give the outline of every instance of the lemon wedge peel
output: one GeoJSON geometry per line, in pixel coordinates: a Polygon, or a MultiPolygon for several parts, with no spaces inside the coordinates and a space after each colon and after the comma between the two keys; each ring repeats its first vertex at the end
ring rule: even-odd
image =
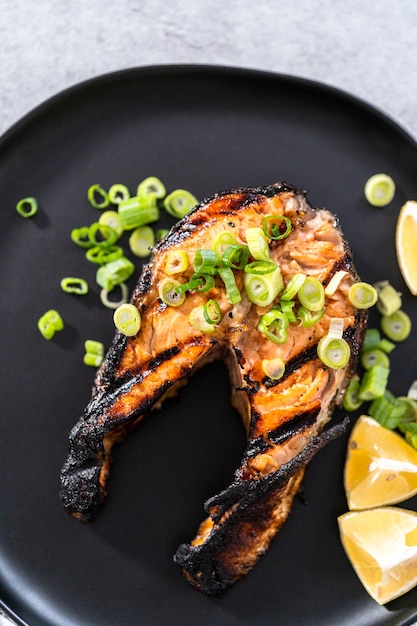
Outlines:
{"type": "Polygon", "coordinates": [[[395,240],[397,259],[401,273],[408,288],[413,295],[417,295],[417,201],[409,200],[401,207],[397,220],[395,236],[395,240]]]}

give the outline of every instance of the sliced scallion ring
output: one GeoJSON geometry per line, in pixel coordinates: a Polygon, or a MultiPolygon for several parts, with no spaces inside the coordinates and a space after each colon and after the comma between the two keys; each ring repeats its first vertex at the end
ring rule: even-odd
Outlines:
{"type": "Polygon", "coordinates": [[[289,301],[293,299],[297,294],[299,290],[305,281],[307,277],[304,273],[296,273],[289,281],[286,286],[280,298],[282,300],[289,301]]]}
{"type": "Polygon", "coordinates": [[[108,192],[109,199],[112,204],[119,204],[129,199],[131,195],[129,190],[127,186],[119,183],[116,183],[111,186],[108,192]]]}
{"type": "Polygon", "coordinates": [[[66,277],[61,280],[60,284],[61,288],[64,292],[79,295],[84,295],[88,293],[88,284],[86,280],[81,278],[70,277],[66,277]]]}
{"type": "Polygon", "coordinates": [[[381,315],[390,315],[402,307],[402,300],[401,295],[387,280],[379,283],[374,284],[378,294],[378,298],[376,306],[381,315]]]}
{"type": "Polygon", "coordinates": [[[120,306],[128,301],[128,287],[126,283],[121,283],[116,286],[110,291],[103,289],[100,292],[100,299],[103,305],[107,308],[112,309],[116,309],[120,306]],[[121,293],[118,301],[110,299],[110,294],[114,294],[114,292],[118,287],[121,293]]]}
{"type": "Polygon", "coordinates": [[[329,324],[328,336],[336,338],[341,338],[343,335],[344,326],[344,322],[343,318],[331,318],[329,324]]]}
{"type": "Polygon", "coordinates": [[[85,352],[83,360],[85,365],[86,365],[98,368],[102,364],[104,357],[104,343],[93,340],[86,340],[84,344],[85,352]]]}
{"type": "Polygon", "coordinates": [[[248,246],[236,244],[231,246],[227,247],[221,258],[221,262],[226,266],[238,270],[246,267],[249,256],[249,250],[248,246]]]}
{"type": "Polygon", "coordinates": [[[179,293],[177,289],[181,284],[178,280],[168,277],[159,282],[158,289],[158,293],[161,300],[167,305],[175,307],[182,305],[185,300],[185,293],[179,293]]]}
{"type": "Polygon", "coordinates": [[[244,272],[257,275],[263,275],[268,274],[274,271],[277,267],[276,263],[272,261],[255,261],[244,266],[244,272]]]}
{"type": "Polygon", "coordinates": [[[287,329],[289,324],[287,317],[280,311],[272,308],[271,310],[264,314],[261,318],[258,324],[258,330],[268,339],[277,344],[283,344],[287,341],[288,337],[287,329]]]}
{"type": "Polygon", "coordinates": [[[359,398],[366,402],[382,396],[386,389],[389,373],[389,368],[385,367],[382,365],[374,365],[364,372],[361,382],[361,386],[359,394],[359,398]]]}
{"type": "Polygon", "coordinates": [[[408,315],[401,308],[389,316],[385,315],[381,315],[381,329],[388,339],[397,342],[404,341],[409,335],[411,331],[411,321],[408,315]]]}
{"type": "Polygon", "coordinates": [[[186,251],[182,250],[173,250],[167,253],[165,264],[165,272],[169,275],[171,275],[185,272],[188,267],[188,259],[186,251]]]}
{"type": "Polygon", "coordinates": [[[273,380],[277,380],[281,379],[285,372],[285,362],[280,358],[278,357],[273,359],[263,359],[261,365],[263,371],[267,377],[273,380]]]}
{"type": "Polygon", "coordinates": [[[145,179],[138,185],[137,192],[137,196],[143,196],[152,195],[157,198],[160,199],[164,198],[166,194],[166,187],[159,178],[152,176],[145,179]]]}
{"type": "Polygon", "coordinates": [[[184,217],[192,209],[197,205],[198,201],[189,191],[182,189],[176,189],[165,197],[164,202],[164,206],[167,212],[174,217],[179,219],[184,217]]]}
{"type": "Polygon", "coordinates": [[[131,261],[125,257],[121,257],[102,266],[97,270],[96,277],[96,281],[101,288],[111,291],[115,286],[121,283],[126,282],[135,271],[135,267],[131,261]]]}
{"type": "Polygon", "coordinates": [[[101,185],[97,184],[92,184],[89,188],[87,192],[87,196],[90,203],[93,207],[99,209],[103,209],[109,206],[110,202],[108,194],[101,185]]]}
{"type": "Polygon", "coordinates": [[[130,303],[126,303],[119,306],[115,311],[113,317],[116,328],[123,334],[130,337],[135,335],[139,332],[141,325],[141,317],[137,307],[130,303]]]}
{"type": "Polygon", "coordinates": [[[239,245],[235,237],[231,232],[226,230],[219,233],[214,240],[212,246],[218,260],[221,260],[227,248],[232,247],[230,246],[239,245]]]}
{"type": "Polygon", "coordinates": [[[123,230],[132,230],[138,227],[149,224],[158,220],[159,218],[159,210],[154,197],[150,195],[151,196],[143,197],[134,196],[124,201],[119,204],[118,212],[120,224],[123,230]]]}
{"type": "Polygon", "coordinates": [[[290,219],[286,216],[270,214],[264,217],[262,226],[264,234],[270,239],[275,240],[280,240],[286,238],[290,234],[292,229],[292,225],[290,219]]]}
{"type": "Polygon", "coordinates": [[[267,306],[272,303],[283,288],[283,281],[280,269],[277,265],[275,270],[265,275],[252,274],[248,273],[244,273],[244,285],[246,294],[249,300],[255,304],[261,306],[267,306]]]}
{"type": "Polygon", "coordinates": [[[143,258],[150,256],[153,247],[155,243],[155,236],[154,232],[152,228],[148,226],[142,226],[133,230],[129,238],[129,246],[131,251],[134,255],[138,257],[143,258]]]}
{"type": "Polygon", "coordinates": [[[350,302],[355,308],[360,309],[367,309],[375,305],[378,299],[378,293],[376,289],[371,285],[367,283],[363,282],[357,282],[352,285],[349,290],[348,294],[348,298],[350,302]]]}
{"type": "Polygon", "coordinates": [[[193,264],[195,272],[199,273],[208,274],[216,274],[217,272],[216,263],[217,265],[217,259],[216,255],[214,251],[210,249],[199,249],[196,253],[194,259],[193,264]]]}
{"type": "Polygon", "coordinates": [[[98,222],[95,222],[90,225],[88,233],[89,238],[92,246],[107,247],[112,245],[117,241],[118,237],[116,232],[110,225],[98,222]]]}
{"type": "Polygon", "coordinates": [[[327,335],[322,337],[317,346],[317,354],[324,365],[332,369],[340,369],[346,366],[350,358],[350,349],[349,345],[345,339],[330,337],[327,335]]]}
{"type": "Polygon", "coordinates": [[[204,317],[206,322],[212,325],[216,325],[219,324],[222,318],[222,314],[220,306],[216,300],[210,299],[205,303],[203,307],[203,311],[204,317]]]}
{"type": "Polygon", "coordinates": [[[18,202],[16,206],[16,210],[22,218],[29,218],[33,216],[37,213],[38,209],[38,204],[36,198],[32,197],[27,197],[22,199],[18,202]]]}
{"type": "Polygon", "coordinates": [[[231,304],[236,304],[241,301],[242,297],[236,283],[234,275],[232,269],[227,267],[222,267],[217,270],[220,276],[224,283],[228,299],[231,304]]]}
{"type": "Polygon", "coordinates": [[[123,250],[120,246],[112,245],[107,247],[99,246],[95,246],[87,250],[85,255],[88,261],[102,265],[109,263],[118,259],[123,256],[123,250]]]}
{"type": "Polygon", "coordinates": [[[388,357],[386,353],[379,349],[375,348],[361,353],[361,364],[366,371],[375,365],[382,365],[385,367],[389,368],[390,362],[388,357]]]}
{"type": "Polygon", "coordinates": [[[325,296],[324,295],[324,288],[321,282],[317,279],[311,276],[307,276],[298,291],[298,298],[303,307],[314,312],[318,312],[323,308],[325,296]]]}
{"type": "Polygon", "coordinates": [[[204,314],[204,306],[200,305],[192,309],[189,315],[189,322],[191,326],[200,331],[206,333],[214,333],[214,325],[206,321],[204,314]]]}
{"type": "Polygon", "coordinates": [[[117,234],[118,238],[122,237],[123,232],[123,228],[121,226],[119,216],[117,211],[113,210],[108,210],[103,212],[100,216],[98,221],[100,224],[104,224],[111,227],[117,234]]]}
{"type": "Polygon", "coordinates": [[[326,286],[324,290],[325,292],[325,296],[333,296],[337,290],[340,285],[342,281],[348,274],[348,272],[344,270],[337,270],[326,286]]]}
{"type": "Polygon", "coordinates": [[[261,228],[257,227],[248,227],[245,232],[247,244],[249,248],[250,253],[255,260],[262,261],[268,261],[270,257],[269,241],[261,228]]]}
{"type": "Polygon", "coordinates": [[[394,197],[396,188],[394,180],[389,175],[382,173],[376,174],[370,177],[367,181],[364,188],[364,193],[367,200],[371,205],[381,207],[388,205],[394,197]]]}
{"type": "Polygon", "coordinates": [[[357,410],[362,405],[363,401],[359,397],[360,386],[361,386],[359,378],[355,376],[351,378],[343,400],[343,408],[347,411],[351,412],[357,410]]]}
{"type": "Polygon", "coordinates": [[[51,340],[57,331],[61,331],[64,327],[64,323],[62,318],[58,311],[54,309],[50,309],[41,316],[38,321],[38,328],[43,337],[48,340],[51,340]]]}
{"type": "Polygon", "coordinates": [[[314,312],[300,305],[297,312],[297,317],[299,318],[301,326],[305,328],[309,328],[313,326],[323,317],[324,313],[324,309],[314,312]]]}

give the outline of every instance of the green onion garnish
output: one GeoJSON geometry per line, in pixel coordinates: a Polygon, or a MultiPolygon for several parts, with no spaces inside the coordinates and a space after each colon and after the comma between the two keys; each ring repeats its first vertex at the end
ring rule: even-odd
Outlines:
{"type": "Polygon", "coordinates": [[[401,294],[387,281],[382,281],[374,284],[375,289],[376,288],[378,294],[378,298],[376,306],[381,315],[390,315],[394,313],[401,308],[402,303],[401,294]]]}
{"type": "Polygon", "coordinates": [[[383,332],[390,340],[397,342],[401,342],[407,339],[411,331],[411,321],[408,315],[403,310],[399,309],[390,315],[382,315],[380,324],[383,332]]]}
{"type": "Polygon", "coordinates": [[[110,291],[105,289],[101,289],[100,293],[100,297],[102,304],[106,307],[110,309],[115,309],[128,301],[128,287],[126,283],[121,283],[116,286],[110,291]],[[116,301],[109,298],[110,293],[112,293],[118,288],[122,291],[118,301],[116,301]]]}
{"type": "Polygon", "coordinates": [[[218,272],[225,285],[225,287],[228,299],[231,304],[236,304],[241,301],[242,297],[238,288],[236,284],[235,278],[232,269],[227,267],[223,268],[222,267],[218,269],[218,272]]]}
{"type": "Polygon", "coordinates": [[[222,256],[221,261],[224,265],[233,269],[239,270],[244,269],[247,263],[249,256],[249,250],[248,246],[236,244],[231,246],[227,247],[222,256]]]}
{"type": "Polygon", "coordinates": [[[383,173],[372,175],[367,181],[364,188],[364,193],[367,200],[371,205],[381,207],[385,206],[391,202],[395,194],[395,189],[396,189],[394,181],[391,177],[383,173]]]}
{"type": "Polygon", "coordinates": [[[355,308],[360,309],[366,309],[372,307],[377,302],[378,298],[378,293],[376,289],[371,285],[367,283],[363,282],[357,282],[352,285],[349,290],[348,294],[348,298],[350,302],[355,308]]]}
{"type": "Polygon", "coordinates": [[[142,197],[134,196],[119,204],[119,208],[118,211],[120,224],[123,230],[132,230],[138,227],[157,221],[159,218],[159,210],[156,204],[156,199],[151,195],[146,197],[140,196],[142,197]]]}
{"type": "Polygon", "coordinates": [[[83,226],[85,227],[76,228],[71,231],[71,239],[74,243],[80,247],[85,248],[90,248],[94,245],[91,241],[89,235],[89,226],[83,226]]]}
{"type": "Polygon", "coordinates": [[[293,310],[293,309],[295,305],[295,301],[287,301],[280,299],[280,307],[282,312],[288,320],[291,323],[295,323],[297,320],[297,318],[293,310]]]}
{"type": "Polygon", "coordinates": [[[196,252],[193,263],[194,269],[196,273],[211,274],[216,274],[217,272],[216,263],[217,265],[217,259],[216,255],[214,251],[210,249],[200,249],[196,252]]]}
{"type": "Polygon", "coordinates": [[[227,248],[236,245],[238,245],[235,236],[229,231],[221,231],[216,237],[212,245],[212,248],[214,251],[218,260],[221,260],[227,248]]]}
{"type": "Polygon", "coordinates": [[[117,260],[123,256],[123,250],[120,246],[112,245],[107,247],[99,246],[95,246],[87,250],[85,255],[88,261],[101,265],[117,260]]]}
{"type": "Polygon", "coordinates": [[[145,196],[152,195],[156,198],[161,199],[165,197],[166,193],[166,189],[164,185],[159,178],[150,176],[145,179],[138,185],[137,192],[137,196],[145,196]]]}
{"type": "Polygon", "coordinates": [[[368,328],[365,333],[365,336],[362,345],[362,351],[370,350],[371,349],[378,348],[381,340],[381,336],[379,330],[375,328],[368,328]]]}
{"type": "Polygon", "coordinates": [[[38,321],[38,328],[44,338],[48,340],[52,339],[55,334],[55,332],[63,330],[64,324],[61,315],[54,309],[50,309],[41,316],[38,321]]]}
{"type": "Polygon", "coordinates": [[[86,280],[79,278],[70,277],[66,277],[61,280],[60,284],[61,288],[64,292],[79,295],[84,295],[88,293],[88,284],[86,280]]]}
{"type": "Polygon", "coordinates": [[[158,287],[158,291],[160,299],[167,305],[176,307],[181,305],[185,300],[185,293],[182,293],[177,290],[181,285],[180,282],[172,278],[166,277],[159,283],[158,287]]]}
{"type": "Polygon", "coordinates": [[[363,351],[361,355],[361,363],[364,369],[367,370],[371,367],[375,365],[382,365],[385,367],[389,368],[390,362],[387,354],[378,348],[374,348],[374,349],[363,351]]]}
{"type": "Polygon", "coordinates": [[[161,241],[165,238],[169,231],[169,229],[161,228],[162,229],[157,229],[155,233],[156,240],[157,242],[161,241]]]}
{"type": "Polygon", "coordinates": [[[219,305],[217,301],[213,299],[209,299],[203,306],[203,311],[204,317],[206,322],[213,325],[217,325],[221,321],[222,317],[222,313],[219,305]]]}
{"type": "Polygon", "coordinates": [[[324,365],[332,369],[340,369],[346,366],[349,361],[350,355],[350,349],[349,345],[345,339],[333,337],[326,335],[320,339],[317,348],[317,354],[324,365]]]}
{"type": "Polygon", "coordinates": [[[86,365],[94,367],[99,367],[103,361],[104,357],[104,347],[103,343],[93,340],[86,340],[84,344],[85,352],[83,360],[86,365]]]}
{"type": "Polygon", "coordinates": [[[383,395],[386,389],[389,373],[389,369],[381,365],[375,365],[367,370],[362,378],[360,391],[359,394],[359,398],[365,401],[372,400],[383,395]]]}
{"type": "Polygon", "coordinates": [[[129,190],[127,186],[122,184],[113,184],[110,188],[108,193],[109,199],[112,204],[119,204],[129,199],[131,195],[129,190]]]}
{"type": "Polygon", "coordinates": [[[285,287],[284,291],[281,295],[280,300],[290,301],[296,296],[299,290],[305,281],[307,277],[304,273],[296,273],[289,281],[285,287]]]}
{"type": "Polygon", "coordinates": [[[272,309],[264,314],[261,318],[258,324],[258,330],[268,339],[277,344],[282,344],[286,342],[288,338],[287,328],[289,324],[288,318],[280,311],[272,309]]]}
{"type": "Polygon", "coordinates": [[[280,240],[285,238],[291,233],[292,227],[290,219],[285,216],[276,215],[270,214],[272,215],[266,215],[263,220],[263,226],[262,226],[264,234],[270,239],[275,240],[280,240]]]}
{"type": "Polygon", "coordinates": [[[273,359],[263,359],[261,365],[263,371],[267,377],[273,380],[279,380],[284,375],[285,371],[285,362],[280,358],[278,357],[273,359]]]}
{"type": "Polygon", "coordinates": [[[113,317],[116,328],[123,334],[130,337],[135,335],[139,332],[141,325],[141,317],[137,308],[132,304],[127,303],[119,306],[115,311],[113,317]]]}
{"type": "Polygon", "coordinates": [[[110,202],[108,194],[99,184],[94,184],[89,187],[87,192],[87,196],[90,203],[93,207],[99,209],[103,209],[109,206],[110,202]]]}
{"type": "Polygon", "coordinates": [[[297,316],[300,320],[302,327],[309,328],[313,326],[323,317],[324,313],[324,309],[314,312],[302,306],[300,306],[297,311],[297,316]]]}
{"type": "Polygon", "coordinates": [[[192,309],[189,315],[189,324],[196,329],[202,332],[207,333],[214,333],[214,325],[206,321],[204,314],[204,306],[200,305],[192,309]]]}
{"type": "Polygon", "coordinates": [[[376,420],[383,426],[390,429],[394,429],[398,427],[407,410],[407,403],[401,399],[396,397],[386,389],[383,394],[383,395],[374,399],[368,408],[368,414],[376,420]]]}
{"type": "Polygon", "coordinates": [[[350,381],[345,394],[343,401],[343,408],[347,411],[351,412],[359,409],[363,402],[359,397],[359,395],[361,384],[358,376],[353,376],[350,381]]]}
{"type": "Polygon", "coordinates": [[[150,256],[153,247],[155,243],[155,237],[154,232],[152,228],[148,226],[142,226],[135,229],[132,233],[129,238],[129,246],[131,251],[134,255],[138,257],[143,258],[150,256]]]}
{"type": "Polygon", "coordinates": [[[181,189],[177,189],[166,196],[164,200],[164,207],[169,214],[178,219],[182,218],[193,208],[197,205],[198,201],[189,191],[181,189]]]}
{"type": "Polygon", "coordinates": [[[244,285],[247,297],[252,302],[260,306],[267,306],[272,303],[279,293],[283,288],[283,281],[280,268],[277,265],[275,270],[265,275],[261,275],[245,273],[244,278],[244,285]]]}
{"type": "Polygon", "coordinates": [[[324,288],[321,282],[317,279],[308,275],[298,290],[298,298],[302,306],[311,311],[316,312],[320,311],[324,305],[324,288]]]}
{"type": "Polygon", "coordinates": [[[33,216],[37,213],[38,209],[38,204],[36,198],[32,197],[27,197],[22,199],[18,202],[16,206],[16,210],[21,217],[25,218],[29,218],[33,216]]]}
{"type": "Polygon", "coordinates": [[[250,253],[255,260],[262,261],[268,261],[270,257],[269,243],[267,238],[262,229],[257,227],[246,228],[246,238],[250,253]]]}
{"type": "Polygon", "coordinates": [[[114,244],[118,238],[117,233],[111,226],[99,222],[95,222],[90,225],[88,232],[88,236],[92,246],[108,247],[114,244]]]}
{"type": "Polygon", "coordinates": [[[277,267],[276,263],[272,261],[255,261],[245,265],[244,270],[247,273],[258,275],[264,275],[269,274],[274,271],[277,267]]]}
{"type": "Polygon", "coordinates": [[[133,263],[125,257],[120,258],[102,266],[97,270],[96,276],[96,280],[99,286],[107,291],[111,291],[115,286],[128,280],[135,270],[133,263]]]}
{"type": "Polygon", "coordinates": [[[180,273],[184,272],[188,266],[188,260],[187,253],[183,250],[175,250],[168,252],[166,257],[165,268],[165,272],[169,275],[180,273]]]}
{"type": "Polygon", "coordinates": [[[123,229],[121,226],[118,212],[114,210],[108,210],[103,212],[100,216],[98,221],[100,224],[104,224],[111,227],[117,234],[117,237],[120,238],[123,233],[123,229]]]}

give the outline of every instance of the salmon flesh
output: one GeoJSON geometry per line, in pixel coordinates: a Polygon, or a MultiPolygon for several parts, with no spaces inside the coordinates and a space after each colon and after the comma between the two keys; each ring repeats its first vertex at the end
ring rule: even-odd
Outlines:
{"type": "Polygon", "coordinates": [[[366,326],[367,312],[353,307],[348,298],[348,289],[359,279],[352,262],[351,252],[334,214],[327,210],[312,208],[304,194],[284,182],[266,187],[239,189],[220,193],[202,202],[172,228],[167,236],[154,248],[150,262],[143,269],[131,300],[141,314],[141,329],[135,337],[127,337],[117,332],[111,347],[95,378],[91,400],[70,434],[68,456],[61,473],[61,499],[68,513],[86,523],[93,519],[106,497],[112,446],[137,427],[141,420],[177,390],[197,368],[214,359],[224,359],[230,372],[232,405],[240,412],[247,435],[247,446],[231,484],[205,503],[206,518],[201,524],[193,540],[180,546],[174,558],[191,584],[206,594],[220,595],[247,573],[266,550],[290,512],[294,496],[299,489],[307,463],[320,448],[346,428],[343,423],[324,429],[335,407],[340,404],[351,375],[355,370],[366,326]],[[214,287],[204,293],[192,289],[181,306],[169,306],[159,297],[158,286],[166,276],[167,255],[173,251],[184,251],[189,259],[188,267],[178,278],[186,283],[193,272],[192,263],[197,250],[210,249],[215,238],[224,231],[230,232],[240,244],[246,244],[245,232],[248,227],[261,227],[264,215],[280,215],[290,219],[292,230],[288,237],[270,242],[270,257],[280,268],[284,286],[297,272],[313,276],[326,286],[337,272],[345,272],[335,292],[325,298],[324,316],[311,327],[304,327],[298,322],[289,324],[287,341],[277,345],[257,329],[261,316],[279,302],[279,296],[267,306],[258,306],[248,299],[243,284],[243,270],[235,270],[234,275],[242,300],[231,305],[222,279],[216,275],[214,287]],[[329,369],[317,357],[317,343],[329,331],[329,319],[343,318],[343,335],[351,349],[349,363],[341,369],[329,369]],[[220,304],[223,319],[208,332],[198,330],[188,322],[190,311],[213,298],[220,304]],[[285,372],[278,381],[265,375],[261,361],[278,358],[285,362],[285,372]]]}

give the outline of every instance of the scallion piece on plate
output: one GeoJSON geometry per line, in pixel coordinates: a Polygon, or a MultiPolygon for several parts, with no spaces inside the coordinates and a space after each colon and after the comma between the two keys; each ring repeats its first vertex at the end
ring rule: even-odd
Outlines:
{"type": "Polygon", "coordinates": [[[371,285],[367,283],[363,282],[357,282],[352,285],[349,290],[348,294],[348,298],[350,302],[355,308],[360,309],[367,309],[375,305],[378,299],[378,293],[376,289],[371,285]]]}
{"type": "Polygon", "coordinates": [[[110,202],[108,194],[103,187],[99,184],[94,184],[89,187],[87,192],[87,196],[90,203],[93,207],[99,209],[103,209],[109,206],[110,202]]]}
{"type": "Polygon", "coordinates": [[[117,237],[120,238],[123,233],[123,229],[121,226],[118,212],[114,210],[108,210],[103,212],[100,216],[98,221],[100,224],[104,224],[111,227],[117,234],[117,237]]]}
{"type": "Polygon", "coordinates": [[[365,336],[362,345],[362,351],[370,350],[378,347],[381,340],[381,336],[379,330],[375,328],[368,328],[365,333],[365,336]]]}
{"type": "Polygon", "coordinates": [[[383,426],[390,429],[394,429],[398,427],[407,410],[407,403],[399,398],[396,398],[391,392],[386,389],[383,395],[374,399],[368,408],[368,414],[381,424],[383,426]]]}
{"type": "Polygon", "coordinates": [[[217,270],[220,276],[224,283],[228,299],[231,304],[236,304],[241,301],[242,297],[236,283],[234,275],[232,269],[227,267],[222,267],[217,270]]]}
{"type": "Polygon", "coordinates": [[[188,267],[188,259],[186,251],[182,250],[173,250],[167,253],[165,264],[165,272],[169,275],[171,275],[185,272],[188,267]]]}
{"type": "Polygon", "coordinates": [[[379,283],[375,283],[374,287],[376,288],[378,295],[376,306],[381,315],[391,315],[401,308],[402,302],[401,294],[387,281],[383,281],[379,283]]]}
{"type": "Polygon", "coordinates": [[[351,412],[359,409],[363,402],[359,397],[359,395],[361,384],[358,376],[353,376],[350,381],[345,394],[343,401],[343,408],[347,411],[351,412]]]}
{"type": "Polygon", "coordinates": [[[134,255],[138,257],[143,258],[150,256],[153,247],[155,243],[155,236],[154,232],[152,228],[148,226],[142,226],[133,230],[133,231],[129,238],[129,246],[131,251],[134,255]]]}
{"type": "Polygon", "coordinates": [[[218,260],[221,260],[227,248],[238,244],[238,243],[235,237],[231,232],[226,230],[219,233],[214,240],[212,246],[218,260]]]}
{"type": "Polygon", "coordinates": [[[285,372],[285,362],[280,358],[278,357],[273,359],[263,359],[261,365],[263,371],[267,377],[273,380],[277,380],[281,379],[285,372]]]}
{"type": "Polygon", "coordinates": [[[277,267],[276,263],[272,261],[254,261],[244,266],[244,272],[257,275],[264,275],[269,274],[274,271],[277,267]]]}
{"type": "Polygon", "coordinates": [[[263,220],[262,227],[264,233],[269,239],[276,240],[280,240],[285,238],[291,233],[292,227],[291,221],[288,217],[279,215],[270,214],[265,216],[263,220]]]}
{"type": "Polygon", "coordinates": [[[245,245],[236,244],[226,248],[226,249],[222,256],[221,260],[222,264],[233,269],[239,270],[244,269],[247,264],[249,257],[249,248],[245,245]]]}
{"type": "Polygon", "coordinates": [[[21,217],[25,218],[29,218],[33,216],[37,213],[38,209],[38,204],[36,198],[32,197],[26,197],[17,202],[16,206],[16,210],[21,217]]]}
{"type": "Polygon", "coordinates": [[[127,186],[123,184],[117,183],[111,186],[108,192],[109,199],[112,204],[119,204],[129,199],[131,195],[129,190],[127,186]]]}
{"type": "Polygon", "coordinates": [[[156,198],[161,199],[165,197],[166,193],[166,187],[159,178],[152,176],[145,179],[138,185],[137,192],[137,196],[145,196],[152,195],[156,198]]]}
{"type": "Polygon", "coordinates": [[[89,234],[90,234],[90,230],[88,226],[84,226],[78,228],[72,229],[71,234],[71,240],[77,245],[82,248],[90,248],[94,245],[91,240],[89,234]]]}
{"type": "Polygon", "coordinates": [[[189,324],[195,329],[205,333],[214,333],[214,325],[206,321],[204,314],[204,305],[199,305],[201,306],[194,307],[191,311],[189,315],[189,324]]]}
{"type": "Polygon", "coordinates": [[[183,218],[192,209],[197,205],[198,201],[189,191],[182,189],[176,189],[164,198],[164,207],[169,214],[178,219],[183,218]]]}
{"type": "Polygon", "coordinates": [[[283,344],[287,341],[288,337],[287,329],[289,324],[288,318],[280,311],[275,309],[272,309],[264,314],[261,318],[258,324],[258,330],[269,340],[277,344],[283,344]]]}
{"type": "Polygon", "coordinates": [[[309,328],[313,326],[323,317],[324,313],[324,308],[316,312],[312,311],[308,309],[303,306],[300,306],[297,311],[297,316],[299,319],[302,327],[309,328]]]}
{"type": "Polygon", "coordinates": [[[277,265],[276,269],[272,272],[265,275],[250,274],[245,272],[244,277],[244,284],[246,295],[251,302],[260,306],[267,306],[272,303],[279,293],[283,288],[283,281],[280,269],[277,265]]]}
{"type": "Polygon", "coordinates": [[[198,249],[194,257],[193,264],[194,269],[196,273],[211,274],[216,274],[217,272],[216,263],[217,265],[217,259],[216,255],[214,251],[210,249],[198,249]]]}
{"type": "Polygon", "coordinates": [[[383,173],[379,173],[372,176],[367,180],[364,189],[364,193],[367,200],[371,205],[381,207],[388,205],[394,197],[396,188],[394,180],[388,175],[383,173]]]}
{"type": "Polygon", "coordinates": [[[248,227],[245,232],[247,244],[249,248],[250,253],[255,260],[262,261],[268,261],[270,258],[270,254],[269,243],[268,239],[261,228],[257,227],[248,227]]]}
{"type": "Polygon", "coordinates": [[[159,218],[159,210],[156,203],[156,199],[152,195],[145,197],[134,196],[119,204],[119,208],[118,211],[120,224],[123,230],[132,230],[138,227],[149,224],[158,220],[159,218]]]}
{"type": "Polygon", "coordinates": [[[96,276],[96,280],[99,286],[103,289],[110,291],[117,285],[127,281],[134,272],[135,268],[132,262],[124,256],[102,266],[97,271],[96,276]]]}
{"type": "Polygon", "coordinates": [[[180,292],[176,289],[181,286],[180,282],[174,278],[166,277],[159,282],[158,289],[158,293],[161,300],[167,305],[175,307],[182,305],[185,300],[185,293],[180,292]]]}
{"type": "Polygon", "coordinates": [[[313,276],[307,276],[298,291],[298,298],[302,306],[311,311],[316,312],[320,311],[324,305],[324,288],[321,282],[313,276]]]}
{"type": "Polygon", "coordinates": [[[52,339],[56,332],[64,329],[64,323],[62,318],[58,311],[54,309],[50,309],[41,316],[38,321],[38,328],[43,337],[48,340],[52,339]]]}
{"type": "Polygon", "coordinates": [[[113,317],[116,328],[123,334],[130,337],[135,335],[139,332],[141,325],[141,317],[137,308],[133,304],[127,303],[119,306],[115,311],[113,317]]]}
{"type": "Polygon", "coordinates": [[[85,352],[83,360],[85,365],[91,366],[96,368],[100,366],[103,361],[104,357],[104,344],[101,342],[93,340],[86,340],[84,344],[85,352]]]}
{"type": "Polygon", "coordinates": [[[210,299],[203,305],[203,311],[204,317],[206,322],[210,324],[215,325],[219,324],[222,318],[222,314],[219,303],[215,299],[210,299]]]}
{"type": "Polygon", "coordinates": [[[361,364],[366,371],[371,367],[375,365],[382,365],[385,367],[389,368],[390,364],[389,358],[385,352],[377,348],[374,349],[363,351],[361,355],[361,364]]]}
{"type": "Polygon", "coordinates": [[[95,246],[87,250],[85,255],[87,260],[93,263],[101,265],[107,264],[120,258],[123,256],[123,251],[122,247],[116,245],[112,245],[107,247],[99,246],[95,246]]]}
{"type": "Polygon", "coordinates": [[[61,288],[64,292],[79,295],[83,295],[87,294],[89,289],[87,281],[85,279],[73,277],[64,277],[60,282],[61,288]]]}
{"type": "Polygon", "coordinates": [[[342,338],[331,337],[327,335],[320,339],[317,348],[317,354],[324,365],[332,369],[340,369],[346,366],[350,358],[350,347],[346,340],[342,338]]]}
{"type": "Polygon", "coordinates": [[[359,394],[359,398],[366,402],[382,396],[386,389],[389,373],[389,369],[381,365],[376,365],[365,371],[361,381],[361,386],[359,394]]]}
{"type": "Polygon", "coordinates": [[[325,295],[330,297],[334,295],[343,280],[348,274],[348,272],[344,270],[337,270],[326,286],[324,290],[325,291],[325,295]]]}
{"type": "Polygon", "coordinates": [[[155,234],[157,243],[158,242],[161,241],[165,238],[169,231],[169,229],[161,228],[162,229],[157,229],[155,234]]]}
{"type": "Polygon", "coordinates": [[[295,323],[297,320],[297,318],[294,311],[295,301],[291,300],[290,301],[280,300],[280,307],[282,312],[288,320],[291,323],[295,323]]]}
{"type": "Polygon", "coordinates": [[[100,294],[100,299],[103,305],[107,308],[111,309],[115,309],[128,301],[128,287],[126,283],[120,283],[114,287],[111,291],[105,289],[101,289],[100,294]],[[114,292],[118,287],[120,290],[120,296],[118,300],[114,300],[110,299],[110,294],[114,294],[114,292]]]}
{"type": "Polygon", "coordinates": [[[388,339],[397,342],[401,342],[408,338],[411,331],[411,321],[409,316],[401,308],[390,315],[382,315],[380,323],[381,325],[381,329],[388,339]]]}
{"type": "Polygon", "coordinates": [[[113,229],[110,225],[98,222],[95,222],[90,225],[88,235],[92,246],[108,247],[114,244],[118,238],[117,232],[113,229]]]}

